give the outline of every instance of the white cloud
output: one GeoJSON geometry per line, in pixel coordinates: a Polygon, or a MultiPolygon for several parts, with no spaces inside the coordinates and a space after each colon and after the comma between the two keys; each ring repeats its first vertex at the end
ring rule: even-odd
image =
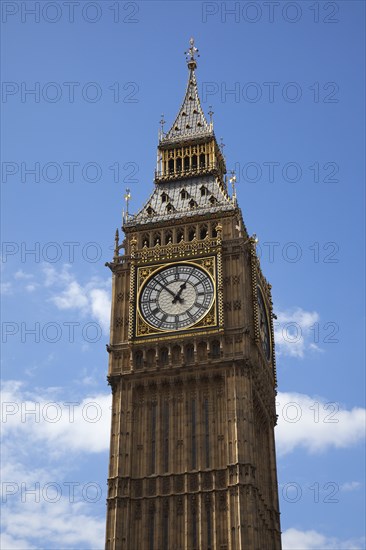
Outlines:
{"type": "Polygon", "coordinates": [[[34,276],[31,274],[26,273],[22,270],[18,270],[14,275],[14,278],[17,279],[24,279],[28,280],[33,278],[34,276]]]}
{"type": "Polygon", "coordinates": [[[5,549],[24,550],[39,548],[38,543],[36,547],[30,541],[41,543],[43,548],[60,548],[64,549],[87,548],[102,548],[104,541],[104,532],[105,524],[104,520],[93,516],[88,511],[88,506],[84,503],[71,503],[67,497],[61,497],[58,502],[50,502],[44,499],[44,489],[41,485],[40,496],[40,502],[35,502],[31,496],[24,503],[19,498],[13,501],[8,500],[8,505],[4,506],[2,515],[3,525],[3,532],[1,542],[1,548],[5,549]]]}
{"type": "Polygon", "coordinates": [[[104,331],[108,332],[110,321],[110,311],[111,307],[109,290],[110,286],[110,282],[106,280],[102,281],[94,278],[83,286],[70,273],[70,266],[65,265],[62,269],[59,278],[54,267],[46,266],[44,269],[46,286],[53,287],[60,289],[57,293],[52,296],[50,300],[61,310],[67,310],[71,309],[78,310],[84,316],[90,316],[98,322],[104,331]]]}
{"type": "Polygon", "coordinates": [[[72,309],[74,308],[84,310],[88,307],[88,300],[86,296],[85,290],[75,281],[71,281],[63,291],[58,295],[53,297],[52,300],[59,309],[72,309]]]}
{"type": "Polygon", "coordinates": [[[364,408],[355,407],[349,410],[343,408],[337,403],[326,402],[318,398],[314,398],[304,394],[279,392],[276,398],[278,419],[278,425],[276,429],[276,442],[278,454],[283,455],[288,454],[298,448],[304,448],[311,453],[322,452],[331,448],[347,448],[365,439],[366,412],[364,408]]]}
{"type": "MultiPolygon", "coordinates": [[[[89,386],[96,386],[100,383],[101,377],[100,372],[98,368],[91,368],[88,364],[88,367],[81,368],[78,373],[78,377],[76,378],[74,383],[84,387],[89,386]]],[[[104,376],[103,379],[104,381],[104,376]]]]}
{"type": "Polygon", "coordinates": [[[55,285],[62,285],[72,280],[72,276],[70,274],[71,264],[63,264],[61,270],[57,271],[54,266],[47,264],[42,265],[42,270],[44,277],[44,283],[46,287],[51,287],[55,285]]]}
{"type": "Polygon", "coordinates": [[[91,376],[84,376],[81,381],[82,385],[87,386],[95,386],[97,383],[97,381],[95,377],[91,376]]]}
{"type": "Polygon", "coordinates": [[[341,483],[340,490],[347,492],[351,492],[356,490],[360,488],[361,487],[361,483],[357,481],[354,481],[350,482],[346,482],[342,484],[341,483]]]}
{"type": "MultiPolygon", "coordinates": [[[[41,285],[31,280],[34,279],[34,274],[26,273],[21,269],[17,271],[13,274],[13,279],[20,282],[24,282],[25,286],[25,290],[28,292],[32,292],[41,285]]],[[[9,282],[2,284],[2,294],[11,294],[13,289],[12,284],[9,282]]]]}
{"type": "MultiPolygon", "coordinates": [[[[2,474],[2,525],[1,548],[8,550],[30,550],[40,547],[40,542],[43,548],[71,548],[102,548],[104,533],[104,520],[93,515],[95,504],[104,497],[102,489],[99,484],[90,482],[89,486],[73,481],[71,486],[70,481],[65,481],[65,472],[51,467],[43,468],[32,468],[27,454],[27,463],[15,462],[13,456],[8,456],[2,474]]],[[[24,458],[20,452],[19,457],[24,458]]]]}
{"type": "Polygon", "coordinates": [[[109,393],[91,395],[77,402],[71,400],[66,396],[62,397],[60,390],[52,391],[46,390],[36,393],[27,392],[19,381],[9,381],[3,384],[2,399],[2,427],[3,437],[8,439],[9,446],[21,436],[23,446],[37,444],[41,444],[52,455],[59,456],[71,452],[96,453],[108,450],[111,412],[111,397],[109,393]]]}
{"type": "Polygon", "coordinates": [[[362,550],[365,548],[364,543],[365,543],[364,539],[357,539],[341,541],[341,540],[335,537],[328,537],[314,530],[302,531],[294,528],[290,528],[282,533],[282,546],[283,550],[362,550]]]}
{"type": "Polygon", "coordinates": [[[30,544],[24,539],[22,539],[17,536],[13,536],[6,532],[2,532],[0,535],[0,548],[7,550],[32,550],[36,549],[36,546],[30,544]]]}
{"type": "MultiPolygon", "coordinates": [[[[89,316],[98,322],[106,334],[109,330],[111,305],[110,294],[110,281],[93,278],[84,285],[80,284],[72,273],[70,264],[64,264],[58,271],[54,266],[47,264],[42,265],[43,280],[42,284],[29,280],[35,277],[20,270],[15,273],[14,278],[21,281],[26,281],[25,290],[30,293],[43,286],[51,290],[51,295],[50,300],[59,310],[78,310],[83,317],[89,316]]],[[[13,290],[11,282],[7,282],[1,284],[1,294],[12,294],[13,290]]]]}
{"type": "Polygon", "coordinates": [[[27,291],[28,292],[34,292],[39,285],[32,283],[33,284],[29,284],[25,287],[27,291]]]}
{"type": "Polygon", "coordinates": [[[18,381],[9,381],[3,384],[2,403],[2,522],[1,548],[9,550],[32,550],[36,548],[62,549],[98,549],[103,548],[105,520],[99,515],[104,506],[96,506],[104,501],[105,483],[75,481],[75,470],[71,476],[67,469],[73,467],[79,453],[98,453],[107,449],[109,442],[111,396],[106,394],[86,396],[74,406],[66,404],[70,399],[62,394],[61,388],[47,388],[29,391],[23,383],[18,381]],[[86,482],[92,488],[85,492],[86,482]],[[41,461],[41,465],[33,465],[41,461]],[[72,456],[75,461],[69,461],[72,456]],[[71,490],[70,483],[74,484],[71,490]]]}
{"type": "Polygon", "coordinates": [[[89,292],[90,304],[91,310],[94,316],[105,330],[109,330],[110,320],[110,315],[111,305],[109,293],[106,290],[95,288],[89,292]]]}
{"type": "Polygon", "coordinates": [[[295,308],[290,310],[282,311],[277,312],[277,320],[274,320],[274,332],[276,347],[276,351],[278,356],[282,355],[303,358],[306,351],[323,351],[317,344],[318,336],[318,328],[317,324],[319,320],[319,315],[316,311],[310,312],[306,311],[300,308],[295,308]]]}

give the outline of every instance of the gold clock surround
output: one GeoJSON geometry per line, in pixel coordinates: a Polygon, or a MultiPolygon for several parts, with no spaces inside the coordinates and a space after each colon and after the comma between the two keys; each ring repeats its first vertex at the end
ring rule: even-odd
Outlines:
{"type": "Polygon", "coordinates": [[[208,256],[185,260],[177,260],[173,262],[139,266],[136,271],[136,302],[135,337],[138,338],[150,336],[166,336],[170,331],[159,329],[149,324],[143,317],[140,307],[140,295],[148,281],[162,270],[179,265],[189,265],[201,269],[211,280],[214,290],[214,296],[213,301],[208,311],[195,323],[191,326],[178,329],[173,332],[186,333],[193,331],[191,330],[216,328],[218,325],[218,303],[219,299],[217,285],[217,256],[208,256]]]}

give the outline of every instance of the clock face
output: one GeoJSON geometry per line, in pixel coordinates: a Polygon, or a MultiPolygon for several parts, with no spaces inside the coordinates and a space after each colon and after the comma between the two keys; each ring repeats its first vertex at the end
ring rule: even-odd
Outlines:
{"type": "Polygon", "coordinates": [[[269,360],[271,355],[271,341],[269,325],[267,313],[261,289],[257,286],[258,312],[259,332],[262,345],[267,360],[269,360]]]}
{"type": "Polygon", "coordinates": [[[151,276],[144,285],[140,294],[139,304],[142,315],[145,321],[155,328],[166,331],[181,330],[193,326],[209,311],[214,300],[214,284],[207,272],[195,265],[182,263],[164,268],[151,276]]]}

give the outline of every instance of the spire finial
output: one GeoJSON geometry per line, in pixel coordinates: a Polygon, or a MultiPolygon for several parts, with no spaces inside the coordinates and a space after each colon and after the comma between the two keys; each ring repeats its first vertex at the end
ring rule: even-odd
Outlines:
{"type": "Polygon", "coordinates": [[[164,136],[164,126],[165,122],[166,122],[164,118],[164,114],[161,114],[160,126],[159,137],[159,142],[164,136]]]}
{"type": "Polygon", "coordinates": [[[129,214],[129,202],[131,198],[130,189],[128,188],[126,188],[126,192],[124,196],[124,198],[126,202],[126,212],[125,217],[126,215],[126,221],[128,220],[129,214]]]}
{"type": "Polygon", "coordinates": [[[194,39],[192,36],[190,39],[190,45],[189,49],[185,52],[188,68],[192,70],[196,69],[197,65],[196,58],[196,56],[199,57],[198,51],[199,51],[194,45],[194,39]]]}
{"type": "Polygon", "coordinates": [[[164,119],[164,114],[161,114],[161,120],[159,121],[161,126],[161,131],[163,134],[164,130],[164,125],[166,121],[164,119]]]}
{"type": "Polygon", "coordinates": [[[223,141],[223,139],[221,136],[220,141],[220,145],[219,145],[222,155],[224,150],[225,145],[223,141]]]}
{"type": "Polygon", "coordinates": [[[230,182],[232,186],[232,199],[234,204],[236,204],[237,200],[236,193],[236,186],[235,188],[236,180],[236,175],[234,170],[230,171],[231,174],[230,181],[230,182]]]}
{"type": "Polygon", "coordinates": [[[114,256],[117,256],[118,258],[119,252],[119,232],[117,227],[115,234],[115,241],[114,256]]]}
{"type": "Polygon", "coordinates": [[[209,107],[210,111],[209,109],[208,114],[210,117],[210,129],[214,128],[213,127],[213,119],[212,117],[214,113],[212,109],[212,105],[210,105],[209,107]]]}

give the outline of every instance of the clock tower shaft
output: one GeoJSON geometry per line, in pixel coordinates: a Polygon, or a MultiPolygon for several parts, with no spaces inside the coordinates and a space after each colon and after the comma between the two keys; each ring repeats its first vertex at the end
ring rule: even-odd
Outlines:
{"type": "Polygon", "coordinates": [[[113,261],[107,264],[112,272],[112,304],[108,378],[113,394],[107,510],[106,550],[217,550],[280,550],[281,546],[274,431],[276,420],[275,404],[276,380],[272,314],[271,287],[262,274],[255,248],[255,239],[248,234],[235,196],[228,196],[225,160],[214,133],[212,120],[207,122],[199,100],[195,73],[197,51],[192,40],[188,55],[189,78],[182,106],[170,130],[160,136],[154,192],[140,211],[124,220],[125,241],[120,245],[117,231],[113,261]]]}

